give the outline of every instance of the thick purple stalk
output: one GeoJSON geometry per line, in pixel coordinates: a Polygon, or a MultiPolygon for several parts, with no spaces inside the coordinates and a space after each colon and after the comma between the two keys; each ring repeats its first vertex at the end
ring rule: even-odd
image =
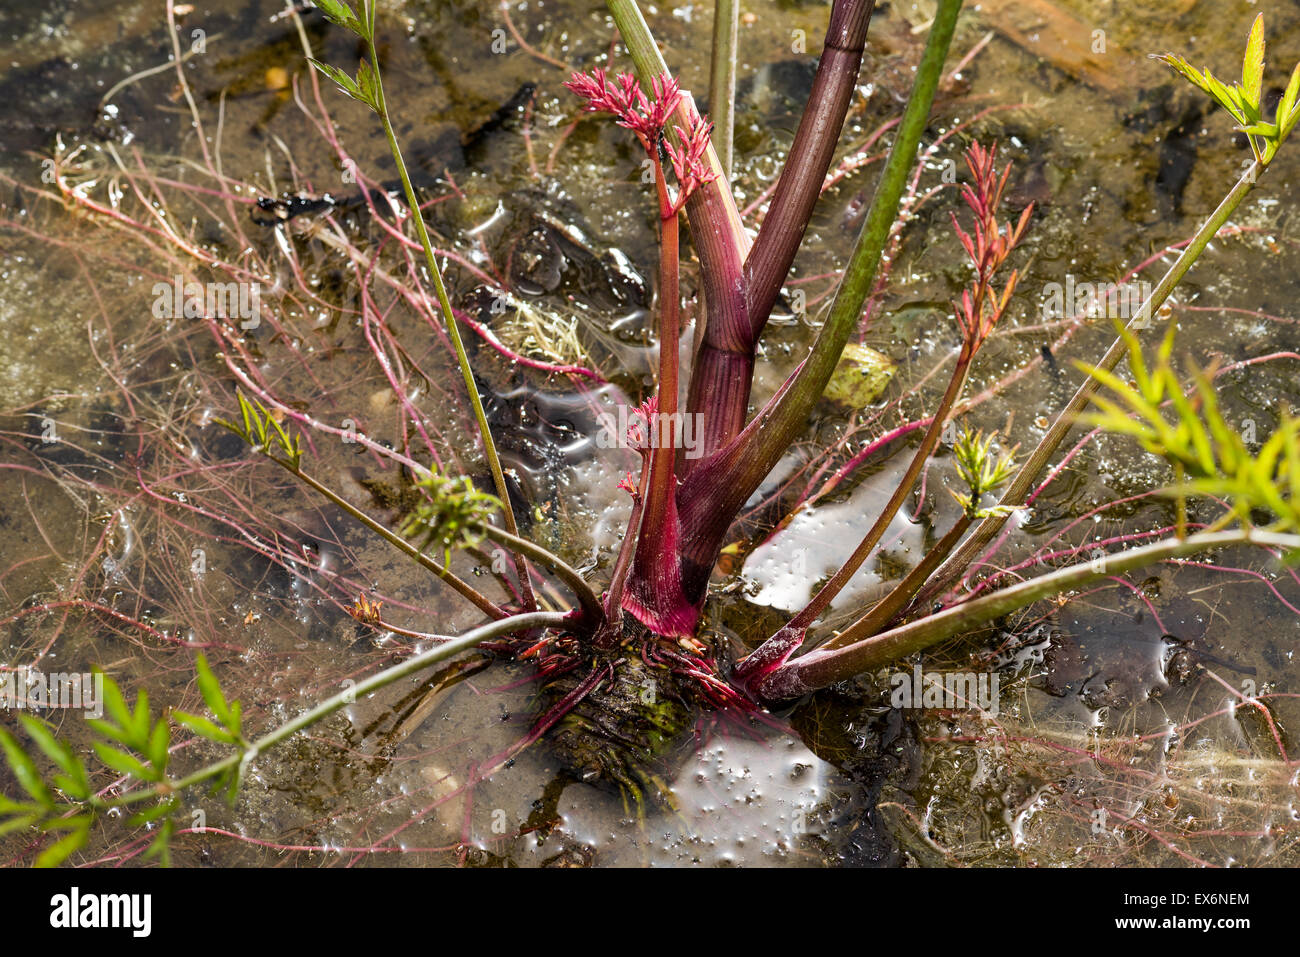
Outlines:
{"type": "MultiPolygon", "coordinates": [[[[732,256],[719,257],[712,267],[701,250],[705,302],[708,321],[695,362],[687,404],[688,412],[703,414],[702,450],[705,456],[721,448],[742,431],[747,417],[757,342],[800,245],[831,162],[858,77],[874,0],[835,0],[813,87],[769,210],[753,246],[741,264],[732,256]]],[[[699,247],[701,234],[709,231],[710,220],[699,221],[692,210],[693,235],[699,247]]],[[[689,467],[692,463],[684,459],[679,465],[689,467]]]]}
{"type": "MultiPolygon", "coordinates": [[[[687,204],[693,242],[700,259],[705,321],[704,334],[694,359],[687,399],[687,414],[698,415],[698,439],[703,456],[721,448],[745,426],[755,357],[749,333],[749,319],[743,279],[743,266],[750,242],[742,230],[743,241],[728,240],[729,229],[717,230],[715,216],[727,211],[700,194],[708,190],[724,189],[730,198],[730,187],[717,180],[698,191],[687,204]]],[[[678,466],[684,473],[699,461],[681,457],[678,466]]]]}
{"type": "Polygon", "coordinates": [[[752,340],[757,341],[800,246],[832,160],[859,75],[874,0],[839,0],[833,7],[812,90],[768,210],[745,265],[745,270],[752,340]]]}
{"type": "MultiPolygon", "coordinates": [[[[706,165],[718,175],[694,191],[685,205],[692,237],[700,261],[707,323],[704,337],[713,349],[727,355],[739,344],[745,346],[750,335],[742,273],[751,245],[732,195],[729,182],[712,144],[705,154],[706,165]]],[[[708,411],[702,419],[704,449],[720,447],[720,437],[737,432],[744,423],[753,368],[752,351],[746,345],[740,355],[741,363],[725,362],[726,368],[708,378],[713,385],[701,394],[698,389],[700,358],[696,360],[688,404],[690,412],[708,411]]],[[[648,88],[653,78],[671,74],[635,0],[607,0],[607,5],[632,58],[642,85],[648,88]]],[[[689,131],[695,109],[693,98],[686,91],[670,123],[689,131]]],[[[683,457],[682,465],[692,463],[683,457]]]]}
{"type": "Polygon", "coordinates": [[[961,4],[960,0],[941,0],[917,74],[917,78],[865,220],[837,292],[828,320],[819,332],[809,356],[769,402],[731,442],[717,452],[700,460],[681,482],[676,496],[681,526],[683,589],[688,599],[699,602],[704,596],[711,568],[734,516],[804,429],[831,376],[852,331],[857,327],[864,303],[876,279],[879,266],[925,128],[961,4]]]}
{"type": "MultiPolygon", "coordinates": [[[[749,295],[742,266],[749,250],[730,191],[720,177],[697,191],[687,206],[704,279],[707,323],[692,378],[687,414],[701,414],[705,455],[678,481],[672,505],[656,521],[647,502],[637,554],[623,604],[642,621],[676,629],[683,599],[694,611],[703,600],[711,569],[727,530],[745,501],[802,431],[833,372],[873,284],[929,114],[962,0],[940,0],[913,90],[828,318],[804,363],[752,421],[744,425],[753,370],[755,337],[748,310],[749,295]],[[652,541],[664,554],[653,560],[648,550],[652,541]]],[[[607,0],[642,77],[666,74],[663,60],[633,0],[607,0]]],[[[837,0],[831,46],[852,47],[845,39],[864,29],[870,12],[863,0],[837,0]]],[[[809,190],[815,203],[826,168],[815,176],[797,176],[781,183],[784,191],[809,190]]],[[[849,74],[850,91],[858,71],[834,50],[823,66],[827,73],[849,74]]],[[[824,81],[815,88],[822,97],[841,87],[824,81]]],[[[818,137],[805,137],[801,150],[814,151],[818,137]]],[[[795,210],[800,205],[792,199],[782,201],[782,209],[795,210]]],[[[710,147],[706,159],[716,169],[717,156],[710,147]]],[[[789,265],[788,261],[773,281],[778,287],[789,265]]],[[[842,114],[833,131],[822,128],[822,137],[838,132],[842,114]]],[[[680,126],[689,129],[690,116],[680,126]]]]}

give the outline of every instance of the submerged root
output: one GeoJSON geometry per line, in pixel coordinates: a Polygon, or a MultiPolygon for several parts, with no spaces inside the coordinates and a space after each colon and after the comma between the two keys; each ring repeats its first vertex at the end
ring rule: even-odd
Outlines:
{"type": "Polygon", "coordinates": [[[684,653],[638,628],[641,633],[610,653],[583,655],[580,665],[544,682],[539,695],[539,724],[551,722],[547,741],[568,774],[578,780],[619,792],[627,813],[643,818],[649,806],[677,810],[668,783],[682,757],[689,749],[689,734],[700,714],[709,707],[731,704],[718,691],[728,687],[717,676],[717,665],[711,656],[684,653]]]}
{"type": "MultiPolygon", "coordinates": [[[[679,743],[694,723],[699,708],[669,669],[651,667],[638,657],[626,656],[606,661],[608,677],[585,694],[564,713],[548,736],[548,742],[569,774],[584,782],[616,788],[628,811],[643,817],[647,803],[676,810],[665,780],[674,743],[679,743]]],[[[542,686],[543,710],[566,699],[576,688],[584,672],[574,670],[542,686]]]]}

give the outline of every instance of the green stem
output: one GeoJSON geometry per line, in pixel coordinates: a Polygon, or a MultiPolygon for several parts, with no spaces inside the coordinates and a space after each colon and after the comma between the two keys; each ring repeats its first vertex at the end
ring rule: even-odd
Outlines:
{"type": "Polygon", "coordinates": [[[267,455],[270,459],[373,532],[428,570],[494,619],[506,619],[509,614],[445,567],[429,557],[419,549],[345,500],[331,489],[308,474],[273,456],[267,455]]]}
{"type": "MultiPolygon", "coordinates": [[[[492,525],[485,525],[484,530],[486,537],[522,555],[530,557],[553,572],[575,593],[582,610],[582,620],[589,628],[597,626],[604,616],[602,607],[597,597],[578,571],[544,548],[529,540],[492,525]]],[[[570,618],[570,626],[577,624],[570,618]]]]}
{"type": "MultiPolygon", "coordinates": [[[[518,535],[518,529],[511,505],[503,471],[461,335],[416,195],[387,110],[374,34],[374,0],[366,2],[366,14],[370,22],[368,45],[373,66],[376,110],[381,120],[404,190],[408,206],[424,251],[428,269],[434,281],[437,297],[470,401],[498,497],[501,501],[507,529],[513,535],[518,535]]],[[[516,553],[519,569],[519,578],[524,607],[531,611],[537,608],[526,562],[516,553]]]]}
{"type": "MultiPolygon", "coordinates": [[[[728,177],[711,139],[704,156],[705,165],[718,174],[717,178],[697,189],[688,202],[687,212],[696,228],[696,242],[702,257],[713,258],[721,246],[738,256],[742,263],[751,246],[731,191],[728,177]]],[[[672,75],[635,0],[607,0],[607,6],[632,59],[642,87],[648,90],[654,78],[672,75]]],[[[680,139],[672,128],[674,124],[689,131],[692,107],[697,109],[688,91],[683,91],[684,95],[665,132],[680,146],[680,139]]]]}
{"type": "Polygon", "coordinates": [[[715,0],[709,94],[710,117],[715,124],[712,137],[725,176],[730,179],[733,163],[734,119],[734,104],[736,92],[739,0],[715,0]]]}
{"type": "Polygon", "coordinates": [[[648,88],[648,80],[656,76],[669,75],[668,67],[635,0],[607,0],[607,6],[614,19],[621,38],[634,62],[643,85],[648,88]]]}
{"type": "Polygon", "coordinates": [[[846,646],[865,636],[873,635],[886,627],[924,585],[934,570],[961,540],[973,521],[970,515],[964,513],[942,538],[937,542],[917,565],[878,603],[846,630],[820,646],[819,650],[829,650],[846,646]]]}
{"type": "Polygon", "coordinates": [[[828,319],[815,340],[811,353],[770,415],[769,427],[781,436],[780,441],[758,429],[748,444],[760,446],[768,459],[779,444],[778,457],[806,425],[808,414],[822,395],[847,342],[861,317],[863,306],[874,283],[881,258],[897,216],[899,203],[915,164],[921,138],[929,122],[930,111],[961,6],[961,0],[940,0],[912,91],[865,222],[839,286],[828,319]]]}
{"type": "MultiPolygon", "coordinates": [[[[1127,325],[1128,330],[1148,328],[1154,316],[1194,263],[1253,187],[1264,167],[1257,162],[1246,171],[1195,235],[1160,281],[1156,288],[1127,325]]],[[[1000,499],[999,505],[1019,507],[1024,504],[1034,482],[1100,385],[1096,378],[1089,376],[1083,382],[1025,462],[1000,499]]],[[[914,604],[915,607],[939,596],[962,574],[1001,529],[1009,516],[994,514],[985,519],[972,534],[940,568],[914,604]]],[[[1111,371],[1128,349],[1121,336],[1115,340],[1096,367],[1111,371]]]]}
{"type": "Polygon", "coordinates": [[[1246,544],[1289,551],[1300,549],[1300,535],[1240,530],[1196,534],[1183,539],[1173,538],[1050,573],[836,649],[813,651],[778,668],[759,686],[760,697],[769,702],[786,701],[841,680],[879,668],[948,639],[969,632],[1031,603],[1081,587],[1096,580],[1150,565],[1155,562],[1225,547],[1246,544]]]}
{"type": "MultiPolygon", "coordinates": [[[[539,628],[565,626],[568,614],[556,612],[531,612],[486,624],[382,671],[331,697],[248,745],[244,750],[204,767],[181,779],[167,782],[165,787],[175,793],[217,777],[238,766],[252,761],[271,748],[355,701],[403,678],[426,669],[492,638],[505,634],[539,628]]],[[[157,797],[159,792],[153,787],[125,795],[109,804],[113,806],[122,806],[157,797]]]]}

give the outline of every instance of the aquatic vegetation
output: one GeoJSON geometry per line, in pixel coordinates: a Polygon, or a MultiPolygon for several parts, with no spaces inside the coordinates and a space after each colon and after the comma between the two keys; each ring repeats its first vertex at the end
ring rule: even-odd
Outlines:
{"type": "MultiPolygon", "coordinates": [[[[523,526],[460,326],[471,322],[455,308],[384,95],[376,37],[376,4],[320,0],[324,15],[356,36],[366,51],[354,73],[312,58],[314,68],[374,114],[390,146],[406,207],[387,195],[396,227],[380,216],[369,190],[362,194],[417,281],[426,276],[434,295],[385,273],[378,254],[347,247],[352,264],[421,307],[431,330],[450,343],[493,492],[442,462],[403,372],[419,365],[386,336],[373,303],[363,303],[361,322],[401,412],[402,449],[326,424],[281,384],[261,381],[255,351],[224,316],[207,316],[236,387],[238,418],[213,421],[464,597],[490,621],[451,639],[391,625],[381,601],[355,588],[351,613],[368,627],[432,643],[252,740],[203,656],[197,658],[197,684],[210,714],[153,715],[143,690],[131,709],[114,681],[104,678],[108,719],[93,725],[98,759],[129,783],[113,795],[93,791],[85,763],[39,721],[23,719],[25,734],[59,771],[47,779],[14,735],[0,731],[0,744],[27,798],[2,800],[6,828],[66,832],[36,862],[55,865],[85,844],[91,825],[110,810],[149,804],[125,823],[151,829],[150,850],[165,859],[180,791],[209,784],[236,800],[246,768],[270,749],[378,689],[477,647],[535,666],[537,717],[522,740],[476,764],[481,781],[544,736],[578,778],[609,783],[640,813],[667,790],[652,765],[684,737],[699,710],[755,714],[904,659],[1030,606],[1155,562],[1246,544],[1290,555],[1300,546],[1295,492],[1300,489],[1300,436],[1290,418],[1254,453],[1223,423],[1209,376],[1195,369],[1189,391],[1172,367],[1172,323],[1149,369],[1134,331],[1151,326],[1163,303],[1268,167],[1299,116],[1300,67],[1271,122],[1261,116],[1262,21],[1251,31],[1242,83],[1232,88],[1170,56],[1166,60],[1235,115],[1256,159],[1182,252],[1039,442],[1018,465],[1011,438],[967,430],[947,441],[973,364],[1007,312],[1021,274],[1008,264],[1032,224],[1033,202],[1009,219],[1002,212],[1012,165],[998,167],[996,146],[969,145],[961,194],[969,219],[951,218],[971,278],[951,310],[961,341],[948,382],[896,487],[850,555],[804,606],[741,659],[700,627],[711,574],[742,509],[801,435],[836,373],[882,273],[926,131],[961,2],[940,0],[904,111],[834,298],[807,356],[770,399],[749,414],[760,343],[828,176],[860,66],[873,3],[836,1],[810,100],[756,237],[745,231],[709,121],[673,77],[634,1],[609,0],[637,73],[575,72],[566,84],[588,112],[609,114],[636,139],[652,169],[659,234],[656,391],[638,410],[642,425],[617,438],[641,460],[622,485],[634,504],[617,553],[601,588],[523,526]],[[952,591],[1011,515],[1025,506],[1032,485],[1090,402],[1100,411],[1088,420],[1168,460],[1181,477],[1168,495],[1230,500],[1213,526],[1191,532],[1183,519],[1173,535],[995,588],[952,591]],[[942,442],[950,444],[966,493],[956,494],[962,513],[913,568],[846,626],[825,637],[813,632],[834,601],[873,555],[942,442]],[[398,522],[382,523],[309,469],[313,434],[336,434],[402,470],[411,491],[398,522]],[[685,217],[698,256],[705,321],[684,384],[678,346],[682,338],[681,225],[685,217]],[[478,550],[486,541],[495,546],[489,563],[514,596],[494,600],[452,567],[457,553],[478,550]],[[170,734],[179,726],[216,746],[223,756],[189,774],[171,776],[170,734]],[[701,422],[699,454],[682,455],[683,415],[701,422]],[[1126,358],[1134,386],[1112,372],[1126,358]]],[[[139,226],[64,178],[66,201],[128,230],[139,226]]],[[[172,243],[212,269],[220,264],[165,223],[151,229],[150,244],[172,243]]]]}

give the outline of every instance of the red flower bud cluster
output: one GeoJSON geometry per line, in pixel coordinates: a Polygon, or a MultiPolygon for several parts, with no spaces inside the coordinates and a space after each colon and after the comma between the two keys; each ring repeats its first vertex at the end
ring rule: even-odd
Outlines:
{"type": "Polygon", "coordinates": [[[969,289],[963,291],[961,303],[954,303],[955,314],[965,336],[965,347],[973,354],[982,344],[1006,310],[1018,280],[1018,272],[1013,270],[999,295],[991,284],[994,276],[1023,235],[1033,208],[1032,202],[1022,212],[1016,224],[1007,224],[1004,232],[996,214],[1012,167],[1008,164],[999,178],[995,165],[996,145],[986,149],[973,141],[964,156],[973,181],[962,185],[962,197],[974,215],[973,235],[964,232],[953,213],[953,226],[976,271],[976,277],[969,289]]]}
{"type": "Polygon", "coordinates": [[[651,80],[651,96],[647,96],[631,73],[621,73],[611,81],[603,69],[596,69],[590,74],[574,73],[564,86],[585,100],[587,111],[612,113],[617,119],[618,124],[632,130],[652,160],[659,165],[658,146],[672,116],[684,101],[689,115],[688,130],[674,124],[673,129],[681,143],[680,147],[666,141],[664,146],[679,184],[678,196],[666,213],[674,215],[697,188],[716,179],[718,173],[706,162],[712,125],[699,116],[689,95],[684,95],[677,80],[664,74],[651,80]]]}
{"type": "Polygon", "coordinates": [[[632,411],[629,417],[626,439],[629,447],[639,452],[643,459],[647,459],[654,445],[654,431],[658,410],[658,395],[648,398],[643,404],[632,411]]]}
{"type": "Polygon", "coordinates": [[[698,187],[713,181],[718,175],[718,171],[710,167],[706,158],[713,124],[703,119],[691,108],[692,115],[689,134],[680,127],[675,127],[682,144],[680,150],[670,142],[665,142],[665,148],[680,186],[680,193],[675,205],[675,211],[680,209],[688,198],[698,187]]]}
{"type": "Polygon", "coordinates": [[[574,73],[564,86],[587,101],[585,109],[590,112],[605,112],[613,114],[619,124],[633,131],[646,149],[650,151],[663,131],[670,115],[675,111],[682,98],[678,82],[667,75],[652,79],[652,97],[647,97],[634,76],[629,73],[621,73],[611,82],[603,69],[596,69],[592,74],[574,73]]]}

